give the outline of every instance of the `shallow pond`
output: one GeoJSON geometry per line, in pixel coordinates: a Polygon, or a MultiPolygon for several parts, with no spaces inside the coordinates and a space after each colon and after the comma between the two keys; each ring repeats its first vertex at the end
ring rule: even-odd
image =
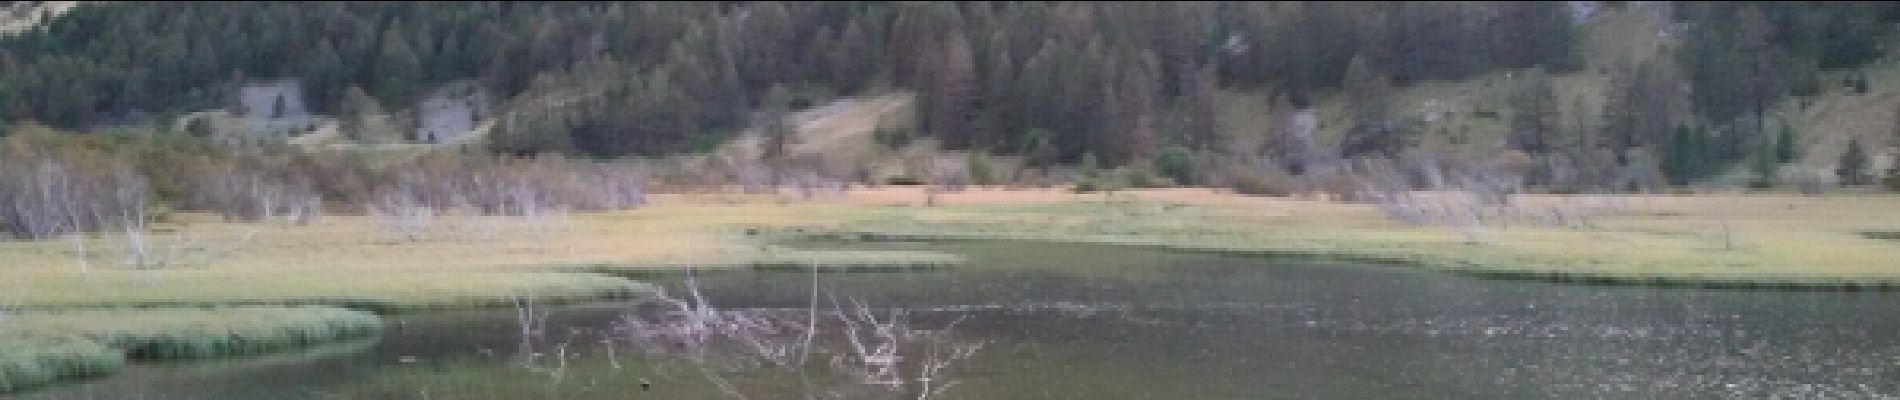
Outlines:
{"type": "MultiPolygon", "coordinates": [[[[871,244],[878,249],[924,249],[969,255],[970,266],[929,272],[824,274],[822,286],[876,306],[909,308],[918,325],[940,324],[962,317],[958,335],[989,344],[949,373],[958,382],[942,398],[1184,399],[1243,398],[1631,398],[1893,397],[1900,394],[1900,320],[1900,295],[1879,293],[1757,292],[1586,286],[1482,280],[1396,267],[1310,264],[1096,246],[1021,243],[871,244]]],[[[584,333],[604,327],[629,308],[625,303],[552,307],[548,325],[573,334],[577,359],[557,380],[516,367],[507,360],[518,338],[515,309],[391,316],[391,328],[379,339],[260,357],[191,363],[137,364],[102,380],[53,387],[15,397],[31,399],[550,398],[693,398],[716,394],[671,361],[627,358],[614,369],[584,333]],[[651,392],[633,382],[651,382],[651,392]]],[[[807,274],[745,271],[703,275],[699,283],[717,307],[801,308],[809,298],[807,274]]],[[[797,398],[796,393],[767,391],[761,398],[797,398]]],[[[750,374],[730,378],[743,385],[750,374]]]]}

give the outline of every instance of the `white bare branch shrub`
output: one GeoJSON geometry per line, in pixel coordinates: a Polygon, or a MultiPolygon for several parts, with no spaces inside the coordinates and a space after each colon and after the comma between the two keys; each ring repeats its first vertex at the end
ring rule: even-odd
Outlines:
{"type": "Polygon", "coordinates": [[[463,156],[426,158],[403,166],[376,191],[367,207],[370,214],[380,221],[384,231],[395,239],[412,241],[442,238],[456,240],[485,240],[500,237],[506,226],[514,228],[506,231],[529,235],[546,245],[551,234],[572,230],[567,213],[624,210],[640,207],[646,203],[645,170],[635,163],[598,163],[572,161],[556,156],[546,156],[529,160],[491,159],[463,156]],[[437,229],[446,233],[432,234],[437,229]]]}
{"type": "Polygon", "coordinates": [[[1517,225],[1596,228],[1596,217],[1626,209],[1625,200],[1612,196],[1578,195],[1561,197],[1541,204],[1523,204],[1513,201],[1513,196],[1523,191],[1524,181],[1521,172],[1489,162],[1450,159],[1413,153],[1394,163],[1379,159],[1367,159],[1351,165],[1347,172],[1359,188],[1354,198],[1374,205],[1391,220],[1413,225],[1450,227],[1459,232],[1468,243],[1489,243],[1498,227],[1517,225]]]}
{"type": "Polygon", "coordinates": [[[244,162],[207,167],[198,172],[196,189],[188,205],[194,208],[215,212],[228,221],[281,221],[303,224],[320,216],[321,197],[311,179],[289,168],[261,165],[255,162],[244,162]]]}
{"type": "Polygon", "coordinates": [[[148,221],[146,179],[120,160],[95,153],[46,151],[37,153],[27,153],[13,149],[8,156],[0,157],[0,229],[14,237],[31,240],[50,239],[63,236],[71,239],[75,259],[82,273],[90,272],[92,265],[88,234],[116,228],[123,231],[129,244],[125,252],[129,263],[143,266],[147,255],[143,232],[148,221]]]}
{"type": "MultiPolygon", "coordinates": [[[[825,373],[853,385],[926,399],[941,395],[957,384],[950,374],[950,367],[977,354],[985,342],[956,340],[953,331],[962,318],[933,331],[914,328],[905,309],[875,309],[855,299],[842,303],[831,295],[831,310],[820,310],[816,303],[818,288],[814,274],[812,303],[802,310],[718,309],[710,303],[689,271],[684,298],[660,292],[654,295],[653,309],[629,312],[616,324],[614,332],[629,344],[648,353],[681,357],[695,365],[706,378],[731,398],[748,398],[745,391],[724,376],[742,369],[766,367],[800,374],[825,373]],[[812,365],[807,358],[812,353],[834,354],[821,365],[812,365]],[[836,333],[831,337],[820,337],[826,333],[836,333]]],[[[844,388],[807,388],[806,398],[844,388]]]]}

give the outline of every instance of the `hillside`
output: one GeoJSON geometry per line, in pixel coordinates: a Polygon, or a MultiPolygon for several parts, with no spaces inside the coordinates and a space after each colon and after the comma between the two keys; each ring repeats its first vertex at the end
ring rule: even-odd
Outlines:
{"type": "MultiPolygon", "coordinates": [[[[878,120],[920,144],[901,155],[983,153],[1046,165],[1075,165],[1090,157],[1106,168],[1152,169],[1160,154],[1192,154],[1196,162],[1229,173],[1265,156],[1319,160],[1394,159],[1408,153],[1461,162],[1505,162],[1539,183],[1574,170],[1619,170],[1576,178],[1575,188],[1625,186],[1632,176],[1663,174],[1676,185],[1738,177],[1779,135],[1776,110],[1793,110],[1802,167],[1827,169],[1851,135],[1873,141],[1893,117],[1887,49],[1900,6],[1880,3],[1498,2],[1370,3],[1240,2],[1098,4],[1055,2],[990,3],[752,2],[736,4],[480,2],[274,3],[182,4],[19,2],[11,26],[44,26],[0,39],[0,120],[38,122],[64,131],[180,130],[236,143],[284,138],[305,148],[398,153],[470,147],[514,155],[553,153],[592,158],[663,158],[712,150],[757,164],[755,138],[745,132],[765,110],[781,107],[824,117],[803,122],[790,158],[836,158],[795,163],[836,176],[893,154],[867,155],[878,120]],[[1294,150],[1275,117],[1297,114],[1314,121],[1313,145],[1294,150]],[[1872,93],[1843,93],[1835,83],[1867,71],[1872,93]],[[1305,110],[1273,110],[1281,97],[1305,110]]],[[[1175,167],[1176,180],[1200,180],[1175,167]]]]}
{"type": "MultiPolygon", "coordinates": [[[[1818,94],[1792,97],[1777,102],[1770,115],[1789,115],[1801,150],[1796,167],[1831,175],[1851,137],[1871,146],[1887,146],[1900,122],[1900,66],[1890,57],[1852,71],[1834,71],[1821,74],[1818,94]],[[1870,83],[1868,93],[1857,93],[1842,81],[1863,72],[1870,83]]],[[[1467,79],[1418,82],[1398,87],[1391,96],[1398,114],[1424,119],[1419,146],[1425,150],[1486,157],[1505,150],[1516,110],[1512,103],[1522,70],[1492,72],[1467,79]]],[[[1569,127],[1582,125],[1593,129],[1602,124],[1604,105],[1613,88],[1610,72],[1617,63],[1674,56],[1668,49],[1680,45],[1680,39],[1669,32],[1679,29],[1667,21],[1668,8],[1653,4],[1636,4],[1624,9],[1601,9],[1583,24],[1580,46],[1590,63],[1579,71],[1551,75],[1560,122],[1569,127]]],[[[1270,119],[1273,106],[1269,91],[1227,90],[1220,97],[1221,126],[1225,134],[1246,146],[1258,146],[1275,122],[1270,119]]],[[[1351,124],[1351,106],[1339,92],[1322,96],[1310,110],[1320,117],[1315,139],[1324,144],[1338,144],[1351,124]]],[[[1876,152],[1875,169],[1891,168],[1893,156],[1876,152]]]]}
{"type": "Polygon", "coordinates": [[[15,34],[35,28],[47,21],[49,16],[56,18],[70,10],[81,2],[75,1],[15,1],[0,8],[0,35],[8,35],[15,34]]]}

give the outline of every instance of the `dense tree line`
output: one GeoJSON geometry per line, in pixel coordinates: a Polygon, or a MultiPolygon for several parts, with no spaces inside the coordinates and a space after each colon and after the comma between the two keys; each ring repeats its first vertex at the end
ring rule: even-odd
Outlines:
{"type": "MultiPolygon", "coordinates": [[[[1727,165],[1757,158],[1764,164],[1777,163],[1760,150],[1778,147],[1777,135],[1786,135],[1787,129],[1776,129],[1783,117],[1774,112],[1775,106],[1788,96],[1812,95],[1820,90],[1820,71],[1855,68],[1881,57],[1881,41],[1891,33],[1891,24],[1900,18],[1900,9],[1887,2],[1676,2],[1674,13],[1684,28],[1681,47],[1674,55],[1679,58],[1680,77],[1690,86],[1687,99],[1696,121],[1707,127],[1688,134],[1710,136],[1706,138],[1683,139],[1683,143],[1705,142],[1693,150],[1671,150],[1673,156],[1694,158],[1683,162],[1727,165]]],[[[1638,129],[1643,134],[1662,139],[1671,130],[1664,125],[1638,129]]],[[[1864,83],[1857,91],[1865,92],[1864,83]]]]}
{"type": "Polygon", "coordinates": [[[918,92],[918,133],[936,137],[949,149],[1027,155],[1033,163],[1075,162],[1090,153],[1109,166],[1144,162],[1168,147],[1191,152],[1261,153],[1222,142],[1213,116],[1219,90],[1263,90],[1298,108],[1329,92],[1343,95],[1353,113],[1339,157],[1398,156],[1422,133],[1388,99],[1395,88],[1427,80],[1464,78],[1499,70],[1532,70],[1516,97],[1510,145],[1547,165],[1540,175],[1568,176],[1675,156],[1735,163],[1771,142],[1769,108],[1785,96],[1813,93],[1817,71],[1858,66],[1879,56],[1879,44],[1900,7],[1878,2],[1681,3],[1672,12],[1683,27],[1680,46],[1664,57],[1615,62],[1607,105],[1599,117],[1561,120],[1547,76],[1577,71],[1583,64],[1572,7],[1562,2],[765,2],[251,2],[117,3],[84,5],[37,31],[0,40],[0,120],[37,120],[67,129],[114,121],[134,110],[159,113],[219,106],[237,84],[251,78],[302,78],[312,109],[344,115],[374,105],[403,110],[424,93],[449,82],[474,82],[505,102],[492,150],[520,155],[550,151],[593,156],[656,155],[705,148],[753,121],[777,87],[795,108],[818,98],[889,86],[918,92]]]}
{"type": "Polygon", "coordinates": [[[86,5],[35,32],[0,41],[0,115],[72,128],[116,120],[132,111],[174,111],[222,105],[233,87],[247,78],[297,77],[306,83],[310,105],[319,112],[343,111],[350,88],[357,87],[381,104],[400,109],[428,89],[455,80],[475,80],[505,98],[532,92],[547,114],[512,122],[507,151],[559,150],[598,155],[669,152],[689,148],[700,136],[746,126],[748,112],[774,84],[842,94],[885,83],[922,92],[923,132],[940,137],[948,147],[1017,152],[1034,143],[1025,134],[1043,130],[1060,161],[1094,151],[1113,164],[1146,158],[1167,142],[1211,148],[1212,91],[1229,84],[1308,92],[1336,87],[1346,61],[1361,55],[1399,81],[1457,77],[1496,68],[1565,63],[1571,42],[1561,3],[1487,4],[1207,3],[1143,2],[1112,4],[1032,2],[821,2],[649,3],[571,2],[187,2],[86,5]],[[1458,43],[1459,51],[1420,53],[1420,48],[1458,43]]]}

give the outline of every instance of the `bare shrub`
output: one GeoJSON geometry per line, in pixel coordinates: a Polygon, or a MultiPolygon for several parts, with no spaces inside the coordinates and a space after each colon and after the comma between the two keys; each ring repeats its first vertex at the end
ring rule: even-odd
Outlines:
{"type": "Polygon", "coordinates": [[[490,238],[499,233],[496,217],[510,217],[527,233],[544,241],[551,232],[570,229],[566,213],[573,211],[610,211],[638,208],[646,203],[646,177],[643,166],[629,163],[591,163],[570,161],[556,155],[526,160],[498,159],[493,160],[468,157],[427,159],[404,166],[378,189],[367,209],[395,240],[427,240],[437,236],[429,232],[438,228],[449,230],[452,238],[460,240],[490,238]]]}
{"type": "MultiPolygon", "coordinates": [[[[830,295],[831,310],[820,310],[817,303],[819,288],[814,270],[811,303],[805,309],[777,310],[727,310],[713,307],[690,274],[686,282],[684,298],[655,293],[655,309],[626,313],[614,328],[617,335],[633,347],[646,352],[681,357],[694,364],[704,376],[731,398],[748,398],[744,390],[724,377],[742,369],[762,367],[796,373],[803,379],[811,373],[830,373],[852,383],[925,399],[940,396],[957,383],[949,377],[949,367],[978,353],[985,342],[957,341],[952,334],[961,318],[937,330],[914,329],[905,309],[875,309],[853,298],[843,302],[830,295]],[[813,353],[834,355],[817,369],[810,358],[813,353]],[[836,332],[836,337],[820,337],[820,332],[836,332]]],[[[807,385],[806,397],[842,388],[814,388],[807,385]]]]}
{"type": "Polygon", "coordinates": [[[1493,228],[1512,225],[1559,226],[1577,228],[1595,228],[1595,217],[1625,209],[1624,200],[1611,196],[1576,195],[1563,197],[1541,204],[1517,204],[1511,197],[1523,190],[1522,169],[1482,160],[1456,160],[1427,155],[1420,155],[1398,163],[1375,159],[1359,160],[1349,175],[1359,188],[1356,200],[1372,204],[1392,220],[1413,225],[1453,227],[1470,243],[1489,243],[1493,228]]]}
{"type": "Polygon", "coordinates": [[[1205,171],[1204,179],[1209,185],[1230,188],[1239,194],[1270,196],[1287,196],[1302,191],[1302,185],[1298,178],[1291,175],[1277,162],[1270,159],[1250,160],[1241,157],[1216,155],[1201,158],[1207,164],[1199,169],[1205,171]]]}
{"type": "Polygon", "coordinates": [[[216,212],[226,220],[237,221],[283,220],[295,222],[307,222],[320,214],[321,198],[311,180],[286,168],[255,165],[227,164],[208,167],[197,173],[198,181],[193,197],[187,204],[192,208],[216,212]]]}

